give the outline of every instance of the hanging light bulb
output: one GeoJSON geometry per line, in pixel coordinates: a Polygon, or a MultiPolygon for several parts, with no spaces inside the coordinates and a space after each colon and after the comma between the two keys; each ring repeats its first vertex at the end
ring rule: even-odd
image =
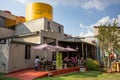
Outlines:
{"type": "Polygon", "coordinates": [[[78,50],[79,49],[77,45],[76,49],[78,50]]]}

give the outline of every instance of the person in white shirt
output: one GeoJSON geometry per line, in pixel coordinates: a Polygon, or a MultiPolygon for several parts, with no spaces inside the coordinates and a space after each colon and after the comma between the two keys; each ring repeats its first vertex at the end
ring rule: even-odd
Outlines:
{"type": "Polygon", "coordinates": [[[35,70],[39,70],[38,69],[40,66],[40,61],[39,56],[36,56],[35,59],[35,70]]]}
{"type": "Polygon", "coordinates": [[[117,59],[117,56],[115,52],[114,54],[114,61],[118,60],[117,59]]]}

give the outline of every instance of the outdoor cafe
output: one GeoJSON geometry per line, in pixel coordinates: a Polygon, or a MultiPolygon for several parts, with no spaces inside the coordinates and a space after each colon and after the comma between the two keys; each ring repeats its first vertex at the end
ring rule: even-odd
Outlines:
{"type": "MultiPolygon", "coordinates": [[[[65,48],[60,46],[54,46],[46,44],[41,44],[43,45],[38,45],[33,47],[34,50],[39,50],[44,51],[44,56],[45,57],[41,58],[40,63],[40,70],[52,70],[56,69],[56,56],[57,52],[66,52],[64,51],[68,52],[71,51],[75,51],[77,50],[69,47],[65,48]],[[46,51],[52,51],[54,53],[52,59],[52,61],[47,60],[46,54],[47,56],[46,51]]],[[[62,68],[72,67],[77,66],[77,57],[71,57],[70,60],[68,56],[64,57],[66,58],[62,58],[62,68]]]]}

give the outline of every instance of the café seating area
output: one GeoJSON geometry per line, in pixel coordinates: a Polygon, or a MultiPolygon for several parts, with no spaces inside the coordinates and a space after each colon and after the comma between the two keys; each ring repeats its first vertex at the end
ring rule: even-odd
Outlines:
{"type": "Polygon", "coordinates": [[[51,61],[47,61],[43,62],[40,62],[40,70],[55,70],[56,68],[56,64],[55,64],[51,61]]]}
{"type": "MultiPolygon", "coordinates": [[[[56,70],[56,62],[54,61],[43,61],[45,62],[40,62],[40,65],[39,70],[56,70]]],[[[64,62],[62,64],[62,68],[65,69],[69,67],[71,67],[80,66],[78,65],[79,63],[78,62],[76,63],[75,64],[70,61],[66,63],[67,62],[64,62]]]]}

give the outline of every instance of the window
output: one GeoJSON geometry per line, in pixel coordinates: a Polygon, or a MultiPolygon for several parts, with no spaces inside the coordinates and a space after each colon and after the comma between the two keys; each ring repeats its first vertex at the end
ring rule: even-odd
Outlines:
{"type": "Polygon", "coordinates": [[[47,22],[47,29],[50,30],[50,22],[47,22]]]}
{"type": "Polygon", "coordinates": [[[59,26],[58,28],[60,29],[58,30],[60,34],[61,32],[61,27],[59,26]]]}
{"type": "Polygon", "coordinates": [[[31,46],[29,45],[25,45],[25,59],[30,59],[31,55],[31,51],[30,50],[31,46]]]}
{"type": "Polygon", "coordinates": [[[5,18],[0,16],[0,27],[5,27],[5,18]]]}
{"type": "Polygon", "coordinates": [[[6,39],[0,39],[0,44],[6,44],[6,39]]]}

